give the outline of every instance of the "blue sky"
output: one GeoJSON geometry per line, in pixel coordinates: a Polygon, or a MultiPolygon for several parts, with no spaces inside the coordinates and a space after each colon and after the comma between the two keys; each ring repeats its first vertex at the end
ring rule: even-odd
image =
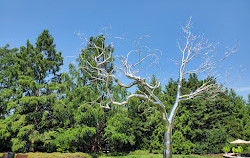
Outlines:
{"type": "Polygon", "coordinates": [[[142,43],[153,49],[158,49],[162,51],[159,61],[158,69],[154,68],[153,72],[161,82],[166,83],[170,77],[176,79],[178,72],[178,67],[169,59],[178,57],[178,52],[176,40],[181,38],[181,26],[185,24],[192,15],[193,31],[204,35],[208,39],[213,42],[220,42],[218,53],[223,53],[225,47],[230,47],[239,42],[239,51],[224,62],[224,67],[220,72],[221,76],[218,80],[222,82],[226,81],[226,86],[235,89],[237,93],[246,99],[248,94],[250,94],[250,26],[250,0],[162,0],[97,0],[74,0],[70,1],[62,0],[45,0],[41,1],[27,0],[0,0],[0,45],[1,47],[9,43],[11,47],[19,47],[25,44],[27,39],[34,43],[39,34],[45,29],[48,29],[54,38],[57,45],[57,50],[62,52],[62,54],[65,58],[65,64],[61,71],[67,71],[67,65],[76,59],[69,56],[77,56],[80,50],[83,46],[81,40],[77,34],[79,32],[89,35],[97,34],[105,27],[111,28],[108,32],[113,36],[121,36],[125,38],[124,42],[120,42],[115,49],[115,53],[125,55],[133,46],[133,41],[142,36],[150,34],[150,38],[145,38],[142,43]]]}

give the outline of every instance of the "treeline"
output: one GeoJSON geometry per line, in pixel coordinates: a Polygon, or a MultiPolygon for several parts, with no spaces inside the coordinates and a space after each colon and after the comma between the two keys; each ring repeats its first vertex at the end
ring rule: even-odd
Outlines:
{"type": "MultiPolygon", "coordinates": [[[[114,152],[126,152],[140,149],[141,150],[161,151],[163,148],[163,126],[161,121],[161,117],[156,107],[152,106],[147,101],[134,98],[125,106],[121,107],[113,106],[109,109],[101,108],[101,105],[107,103],[108,99],[102,81],[93,79],[96,74],[90,74],[85,72],[81,68],[87,65],[82,58],[87,58],[90,63],[92,56],[101,52],[94,45],[113,53],[114,49],[111,45],[103,45],[105,38],[102,36],[90,37],[89,41],[77,60],[78,66],[70,64],[68,72],[61,73],[60,68],[63,64],[63,58],[57,50],[53,38],[46,29],[39,36],[34,46],[28,40],[26,45],[19,48],[10,49],[8,45],[0,48],[0,152],[8,151],[23,152],[35,151],[52,152],[58,151],[63,152],[100,152],[107,150],[114,152]]],[[[182,102],[175,120],[175,126],[173,132],[173,153],[177,154],[204,153],[219,153],[228,142],[239,138],[249,140],[250,136],[249,110],[250,102],[250,94],[248,102],[238,95],[232,90],[226,90],[226,92],[218,94],[213,100],[208,100],[204,97],[182,102]]],[[[177,81],[170,79],[168,84],[155,90],[155,94],[166,104],[169,112],[175,100],[177,81]]],[[[193,74],[183,81],[182,93],[187,93],[193,91],[202,84],[197,75],[193,74]]],[[[112,95],[118,100],[124,100],[129,92],[112,84],[112,95]]],[[[112,59],[108,64],[103,65],[107,70],[111,71],[114,66],[112,59]]],[[[151,85],[156,84],[154,75],[151,80],[151,85]]],[[[137,87],[138,92],[142,89],[137,87]]]]}

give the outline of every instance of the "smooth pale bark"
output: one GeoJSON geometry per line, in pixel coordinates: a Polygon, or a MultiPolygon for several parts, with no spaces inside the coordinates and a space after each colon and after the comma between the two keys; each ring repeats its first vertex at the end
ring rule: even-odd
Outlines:
{"type": "Polygon", "coordinates": [[[167,129],[167,131],[165,131],[164,136],[164,149],[163,158],[172,158],[172,146],[173,148],[172,143],[172,128],[170,125],[167,129]]]}
{"type": "Polygon", "coordinates": [[[182,74],[180,70],[180,77],[178,82],[177,89],[176,99],[174,104],[172,108],[168,118],[169,122],[169,124],[167,125],[164,124],[165,127],[164,132],[164,149],[163,158],[172,158],[172,147],[173,149],[172,140],[172,133],[174,121],[178,108],[179,104],[179,99],[181,92],[182,78],[182,74]]]}

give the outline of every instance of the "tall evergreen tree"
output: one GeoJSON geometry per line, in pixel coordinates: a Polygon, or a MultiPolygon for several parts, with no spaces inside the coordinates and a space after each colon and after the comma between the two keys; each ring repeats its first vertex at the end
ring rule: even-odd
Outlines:
{"type": "Polygon", "coordinates": [[[57,99],[55,92],[56,92],[56,82],[55,78],[59,77],[58,73],[63,62],[63,58],[61,56],[61,52],[56,51],[53,37],[49,34],[48,30],[44,30],[42,34],[40,34],[37,40],[36,47],[34,47],[28,40],[26,46],[21,47],[19,53],[16,53],[16,57],[18,62],[18,77],[15,83],[15,97],[9,103],[9,107],[14,110],[14,114],[12,126],[12,133],[17,136],[12,139],[12,150],[15,151],[23,150],[28,151],[35,151],[35,147],[39,146],[40,139],[39,136],[47,129],[51,127],[50,118],[52,114],[52,107],[57,99]]]}
{"type": "Polygon", "coordinates": [[[9,49],[9,45],[5,45],[7,46],[0,48],[0,118],[5,118],[5,116],[9,114],[10,110],[7,105],[8,105],[9,101],[14,97],[13,91],[15,91],[15,82],[17,81],[18,77],[18,69],[19,67],[17,61],[16,54],[18,50],[17,48],[9,49]]]}
{"type": "Polygon", "coordinates": [[[7,44],[6,46],[2,47],[0,47],[0,151],[7,151],[11,149],[11,145],[10,140],[12,136],[11,133],[10,124],[11,126],[12,115],[13,111],[11,111],[10,103],[11,101],[16,99],[16,96],[14,92],[15,92],[16,88],[15,84],[18,79],[18,69],[19,67],[17,61],[16,54],[19,50],[17,48],[9,49],[9,45],[7,44]]]}
{"type": "MultiPolygon", "coordinates": [[[[102,35],[95,37],[90,37],[85,48],[82,52],[77,59],[78,64],[76,68],[73,64],[69,64],[69,73],[65,73],[62,78],[63,80],[59,87],[61,99],[61,103],[54,107],[55,120],[55,124],[58,128],[63,129],[57,134],[62,135],[73,133],[80,133],[77,135],[73,134],[75,139],[69,139],[69,141],[65,141],[62,139],[57,140],[59,145],[56,150],[65,150],[74,151],[70,146],[77,146],[76,149],[80,151],[89,152],[89,151],[96,152],[102,152],[102,147],[105,146],[106,140],[104,133],[104,128],[106,127],[106,123],[107,119],[110,115],[108,111],[100,107],[101,101],[105,100],[105,94],[103,90],[103,86],[104,82],[100,80],[92,80],[93,76],[99,75],[95,73],[90,73],[83,71],[82,67],[86,67],[91,70],[92,68],[91,66],[87,67],[89,63],[94,64],[93,60],[96,55],[100,56],[99,61],[104,60],[101,57],[113,52],[113,49],[111,45],[105,46],[105,39],[102,35]],[[103,94],[102,98],[98,98],[99,94],[103,94]],[[64,107],[62,109],[60,104],[64,107]]],[[[100,66],[104,68],[111,72],[113,68],[113,59],[111,58],[108,62],[100,66]]],[[[115,93],[117,94],[117,97],[119,97],[119,93],[115,93]]]]}

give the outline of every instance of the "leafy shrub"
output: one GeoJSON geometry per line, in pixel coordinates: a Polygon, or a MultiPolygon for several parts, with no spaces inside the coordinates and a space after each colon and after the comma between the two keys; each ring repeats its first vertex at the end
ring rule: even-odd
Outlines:
{"type": "Polygon", "coordinates": [[[224,146],[226,147],[223,147],[222,151],[226,153],[228,153],[230,151],[230,147],[228,146],[224,146]]]}
{"type": "Polygon", "coordinates": [[[173,135],[173,153],[176,154],[190,154],[194,152],[195,144],[194,145],[191,141],[186,139],[183,135],[181,131],[175,131],[175,133],[173,135]]]}
{"type": "Polygon", "coordinates": [[[242,153],[243,151],[243,149],[240,145],[238,148],[238,153],[242,153]]]}
{"type": "Polygon", "coordinates": [[[163,154],[163,150],[153,150],[152,153],[155,154],[163,154]]]}
{"type": "Polygon", "coordinates": [[[129,155],[145,155],[149,154],[149,151],[145,150],[136,150],[131,152],[130,151],[129,155]]]}
{"type": "Polygon", "coordinates": [[[57,151],[60,152],[65,153],[69,152],[69,145],[67,144],[57,144],[57,151]]]}
{"type": "Polygon", "coordinates": [[[236,148],[234,146],[232,149],[233,154],[234,153],[236,153],[236,148]]]}
{"type": "Polygon", "coordinates": [[[12,151],[16,152],[19,151],[25,152],[26,150],[26,141],[21,141],[20,139],[16,138],[12,138],[11,141],[13,143],[12,147],[12,151]]]}
{"type": "Polygon", "coordinates": [[[42,136],[41,135],[41,139],[44,144],[44,146],[47,150],[47,152],[52,152],[57,151],[56,148],[57,150],[57,145],[59,145],[59,143],[56,139],[57,133],[56,131],[47,131],[49,132],[44,132],[42,136]]]}
{"type": "Polygon", "coordinates": [[[105,132],[104,136],[110,138],[109,140],[108,138],[108,142],[110,145],[110,149],[114,151],[114,150],[119,151],[124,151],[128,150],[126,149],[127,147],[135,144],[135,137],[134,133],[133,128],[131,128],[133,121],[133,120],[127,117],[125,111],[123,112],[125,113],[118,113],[116,114],[108,120],[107,125],[106,129],[105,127],[105,132]]]}
{"type": "Polygon", "coordinates": [[[151,152],[153,150],[163,150],[163,142],[164,138],[163,137],[164,133],[163,126],[160,124],[156,126],[151,137],[150,148],[151,152]]]}
{"type": "Polygon", "coordinates": [[[126,156],[128,154],[124,152],[110,152],[112,153],[108,153],[107,156],[126,156]]]}
{"type": "Polygon", "coordinates": [[[195,143],[196,146],[195,153],[199,153],[203,154],[210,153],[219,153],[221,152],[223,147],[227,140],[227,134],[225,130],[219,127],[215,127],[217,128],[202,130],[204,131],[200,131],[201,133],[199,134],[201,138],[202,137],[200,141],[195,143]]]}
{"type": "Polygon", "coordinates": [[[240,146],[236,148],[234,146],[232,149],[233,153],[242,153],[243,152],[243,148],[240,146]]]}

